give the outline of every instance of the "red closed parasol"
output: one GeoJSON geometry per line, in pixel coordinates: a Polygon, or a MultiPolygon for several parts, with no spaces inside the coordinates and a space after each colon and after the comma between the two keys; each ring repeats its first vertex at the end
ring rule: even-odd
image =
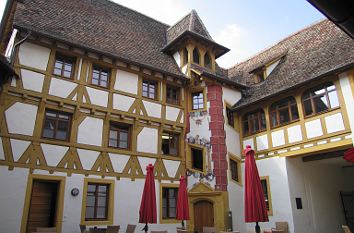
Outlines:
{"type": "Polygon", "coordinates": [[[260,229],[258,223],[259,222],[269,222],[268,217],[264,195],[258,171],[254,157],[254,151],[251,146],[247,145],[244,153],[246,157],[245,162],[245,222],[256,222],[256,232],[259,233],[260,229]]]}
{"type": "Polygon", "coordinates": [[[146,224],[143,230],[148,231],[148,223],[157,223],[156,204],[156,193],[155,189],[154,172],[153,174],[154,167],[151,163],[146,167],[147,173],[144,188],[140,207],[139,212],[139,223],[144,223],[146,224]]]}
{"type": "Polygon", "coordinates": [[[348,150],[344,153],[344,158],[346,161],[354,163],[354,147],[348,150]]]}
{"type": "Polygon", "coordinates": [[[176,216],[178,220],[182,220],[182,227],[184,230],[184,220],[189,220],[189,211],[188,202],[187,187],[186,178],[183,176],[181,176],[180,181],[178,192],[177,203],[176,216]]]}

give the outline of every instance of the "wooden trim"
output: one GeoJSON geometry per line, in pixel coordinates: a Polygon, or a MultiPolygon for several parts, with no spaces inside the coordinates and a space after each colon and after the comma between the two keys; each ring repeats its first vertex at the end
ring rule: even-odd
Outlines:
{"type": "MultiPolygon", "coordinates": [[[[162,206],[163,196],[163,188],[176,188],[178,193],[178,189],[179,185],[177,184],[172,184],[160,183],[160,187],[159,194],[160,192],[159,199],[159,223],[162,224],[176,224],[180,222],[181,221],[176,219],[178,218],[168,219],[164,219],[163,216],[162,206]]],[[[176,199],[176,209],[177,207],[177,197],[176,199]]]]}
{"type": "Polygon", "coordinates": [[[229,152],[228,154],[229,156],[229,162],[228,160],[229,166],[229,180],[234,183],[240,186],[243,186],[242,181],[242,173],[241,162],[242,164],[241,158],[229,152]],[[234,180],[232,177],[232,173],[231,166],[230,162],[231,160],[235,162],[236,162],[237,169],[238,175],[238,181],[234,180]]]}

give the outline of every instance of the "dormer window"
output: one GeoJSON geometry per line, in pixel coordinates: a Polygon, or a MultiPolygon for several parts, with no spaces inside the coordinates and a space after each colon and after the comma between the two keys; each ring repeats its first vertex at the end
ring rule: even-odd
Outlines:
{"type": "Polygon", "coordinates": [[[264,69],[260,69],[259,71],[254,72],[254,80],[255,84],[263,82],[266,78],[265,75],[264,69]]]}
{"type": "Polygon", "coordinates": [[[207,68],[211,69],[212,68],[211,59],[211,58],[208,52],[206,54],[205,52],[204,59],[204,66],[207,68]]]}
{"type": "Polygon", "coordinates": [[[198,48],[194,48],[193,53],[193,62],[197,64],[199,64],[200,61],[199,56],[198,48]]]}

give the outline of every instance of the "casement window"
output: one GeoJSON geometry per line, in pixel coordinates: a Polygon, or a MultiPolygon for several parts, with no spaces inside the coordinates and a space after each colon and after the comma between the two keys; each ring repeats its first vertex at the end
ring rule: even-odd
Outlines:
{"type": "Polygon", "coordinates": [[[241,179],[240,181],[240,163],[234,159],[231,159],[230,157],[229,161],[231,177],[232,180],[236,182],[240,183],[241,179]]]}
{"type": "Polygon", "coordinates": [[[195,110],[204,109],[204,95],[203,91],[199,91],[201,92],[196,92],[192,93],[192,110],[195,110]]]}
{"type": "Polygon", "coordinates": [[[176,208],[177,202],[178,188],[164,187],[162,187],[162,218],[165,219],[175,219],[176,217],[176,208]]]}
{"type": "Polygon", "coordinates": [[[231,125],[229,126],[234,127],[234,115],[230,108],[226,106],[226,112],[228,125],[231,125]]]}
{"type": "Polygon", "coordinates": [[[199,170],[199,171],[203,171],[204,167],[203,156],[203,149],[196,148],[192,147],[191,150],[191,155],[192,169],[199,170]]]}
{"type": "Polygon", "coordinates": [[[55,139],[62,140],[69,140],[71,124],[72,115],[69,113],[51,110],[46,110],[45,113],[44,121],[44,125],[42,133],[42,137],[45,138],[55,139]]]}
{"type": "Polygon", "coordinates": [[[204,59],[204,66],[207,68],[211,69],[212,67],[211,58],[208,52],[206,54],[205,52],[204,59]]]}
{"type": "Polygon", "coordinates": [[[110,184],[94,183],[88,183],[86,197],[86,204],[85,219],[86,221],[95,220],[95,221],[100,220],[107,220],[108,217],[109,195],[110,184]]]}
{"type": "Polygon", "coordinates": [[[266,177],[262,177],[260,178],[261,182],[262,190],[263,188],[264,197],[266,205],[267,210],[270,215],[272,214],[272,203],[270,189],[269,178],[267,175],[266,177]]]}
{"type": "Polygon", "coordinates": [[[167,85],[166,88],[166,102],[169,104],[179,105],[180,103],[180,88],[178,87],[167,85]]]}
{"type": "Polygon", "coordinates": [[[111,72],[109,68],[105,68],[97,65],[93,65],[92,70],[92,79],[91,83],[98,86],[107,88],[109,86],[110,72],[111,72]]]}
{"type": "Polygon", "coordinates": [[[121,149],[129,149],[130,143],[130,125],[126,124],[116,123],[111,122],[110,124],[109,137],[109,144],[108,142],[109,147],[113,147],[121,149]]]}
{"type": "Polygon", "coordinates": [[[179,134],[168,132],[163,132],[162,135],[162,152],[165,156],[166,155],[178,156],[179,144],[179,134]]]}
{"type": "Polygon", "coordinates": [[[264,130],[266,129],[266,121],[265,114],[263,110],[259,109],[259,110],[249,113],[245,114],[243,117],[243,131],[245,135],[248,135],[263,131],[264,130]]]}
{"type": "Polygon", "coordinates": [[[55,61],[54,65],[53,74],[59,76],[63,78],[67,78],[69,79],[73,78],[74,70],[75,58],[67,56],[62,55],[57,53],[55,57],[55,61]]]}
{"type": "Polygon", "coordinates": [[[271,126],[274,127],[289,123],[299,119],[298,109],[297,106],[296,101],[294,97],[290,97],[288,98],[287,98],[272,104],[270,108],[270,116],[271,126]]]}
{"type": "Polygon", "coordinates": [[[304,111],[305,116],[309,116],[317,114],[335,108],[339,107],[339,103],[336,88],[333,83],[328,83],[308,90],[302,95],[302,99],[304,111]]]}
{"type": "Polygon", "coordinates": [[[157,99],[157,82],[152,80],[144,79],[142,85],[142,96],[148,98],[153,99],[157,99]]]}
{"type": "Polygon", "coordinates": [[[193,53],[193,62],[197,64],[201,63],[200,62],[199,53],[198,48],[194,48],[193,53]]]}

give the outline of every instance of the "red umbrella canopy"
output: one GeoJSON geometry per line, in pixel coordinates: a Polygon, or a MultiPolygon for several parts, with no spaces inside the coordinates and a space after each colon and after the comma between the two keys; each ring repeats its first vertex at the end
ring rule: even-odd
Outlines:
{"type": "Polygon", "coordinates": [[[354,163],[354,147],[348,150],[344,153],[344,158],[346,161],[354,163]]]}
{"type": "Polygon", "coordinates": [[[156,204],[156,194],[155,189],[154,172],[153,174],[154,167],[151,163],[146,167],[147,173],[141,203],[139,213],[139,223],[157,223],[156,204]]]}
{"type": "Polygon", "coordinates": [[[245,222],[269,222],[268,217],[264,195],[260,180],[258,171],[254,157],[254,151],[251,146],[247,145],[244,153],[246,157],[245,162],[245,222]]]}
{"type": "Polygon", "coordinates": [[[178,220],[189,220],[189,211],[188,202],[187,187],[186,178],[183,176],[181,176],[180,181],[180,183],[178,191],[177,204],[176,215],[178,220]]]}

